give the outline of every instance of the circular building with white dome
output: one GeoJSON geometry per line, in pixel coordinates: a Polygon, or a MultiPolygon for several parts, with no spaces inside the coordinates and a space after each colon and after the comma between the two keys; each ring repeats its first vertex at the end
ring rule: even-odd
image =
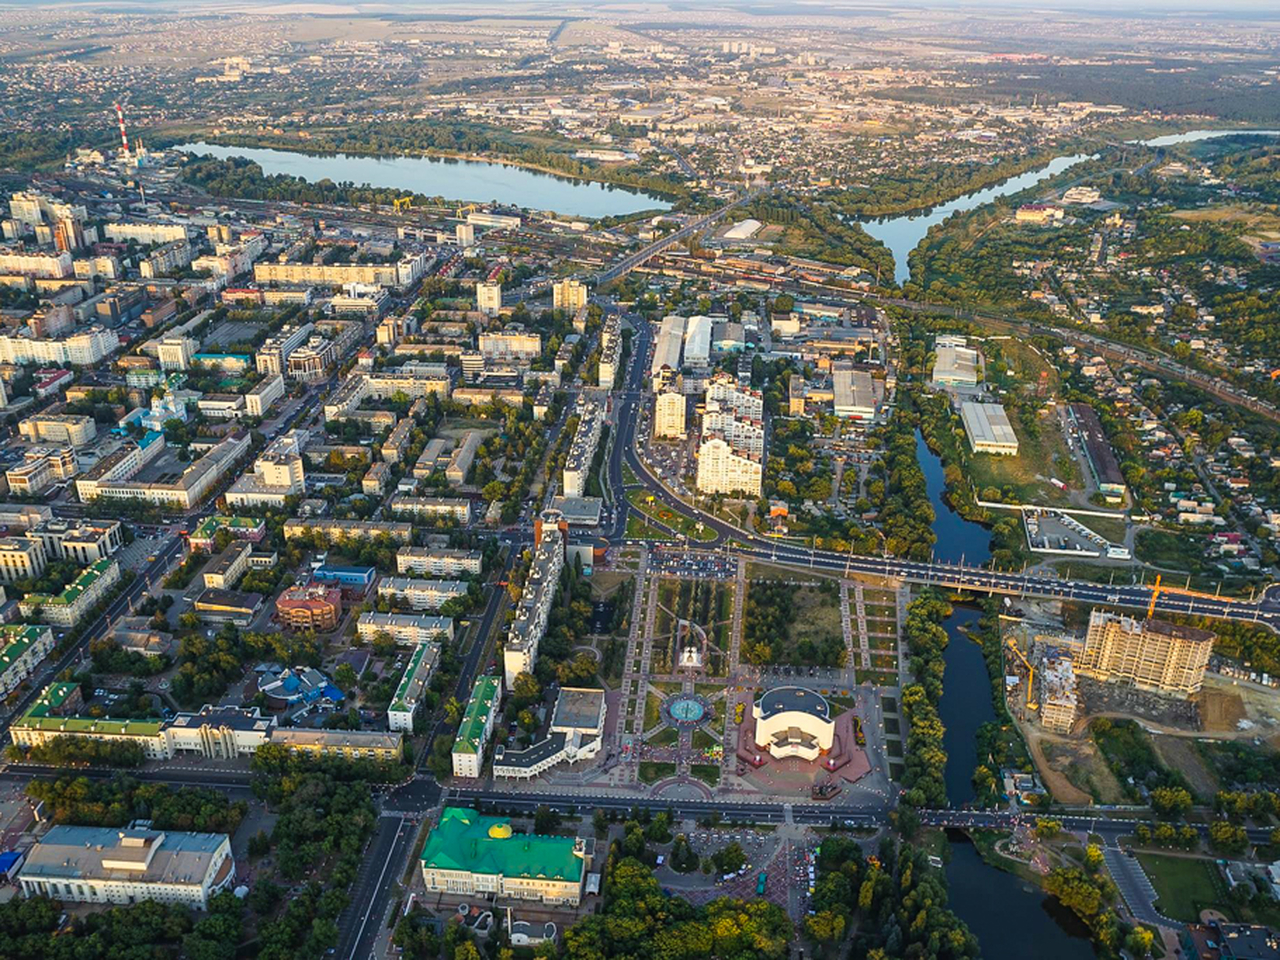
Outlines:
{"type": "Polygon", "coordinates": [[[815,691],[797,686],[782,686],[766,691],[753,706],[755,725],[754,739],[757,749],[765,750],[776,759],[796,757],[811,761],[830,752],[834,743],[835,726],[827,700],[815,691]]]}

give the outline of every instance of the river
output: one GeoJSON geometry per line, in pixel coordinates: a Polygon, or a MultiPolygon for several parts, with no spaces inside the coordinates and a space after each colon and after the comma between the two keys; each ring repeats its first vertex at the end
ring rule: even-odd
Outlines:
{"type": "Polygon", "coordinates": [[[259,163],[266,175],[287,174],[313,182],[324,180],[414,191],[426,196],[477,202],[493,202],[532,210],[551,211],[564,215],[591,218],[629,214],[647,210],[668,210],[671,204],[651,195],[598,182],[561,177],[507,164],[424,157],[368,157],[343,154],[315,155],[265,148],[234,147],[198,142],[178,145],[172,149],[215,158],[244,157],[259,163]]]}
{"type": "MultiPolygon", "coordinates": [[[[965,834],[949,832],[950,858],[946,866],[950,906],[978,938],[984,960],[1019,960],[1034,955],[1040,960],[1092,960],[1094,953],[1084,926],[1054,899],[1020,878],[985,863],[965,834]]],[[[977,762],[976,731],[982,723],[996,719],[990,680],[981,648],[962,631],[978,621],[981,610],[971,605],[957,605],[944,623],[950,641],[945,652],[944,691],[937,709],[945,727],[944,744],[948,758],[944,776],[949,802],[958,807],[975,798],[971,777],[977,762]]],[[[952,562],[985,563],[990,557],[990,532],[982,525],[963,519],[944,502],[944,466],[917,431],[917,452],[935,514],[936,558],[952,562]]]]}
{"type": "MultiPolygon", "coordinates": [[[[954,213],[969,211],[979,206],[1025,190],[1091,157],[1083,153],[1054,158],[1044,167],[1018,175],[993,186],[967,194],[927,210],[895,217],[862,221],[861,225],[867,233],[884,244],[894,256],[896,282],[900,285],[910,279],[909,255],[926,236],[930,228],[941,223],[954,213]]],[[[1132,142],[1151,147],[1165,147],[1231,135],[1280,136],[1280,130],[1195,130],[1132,142]]]]}

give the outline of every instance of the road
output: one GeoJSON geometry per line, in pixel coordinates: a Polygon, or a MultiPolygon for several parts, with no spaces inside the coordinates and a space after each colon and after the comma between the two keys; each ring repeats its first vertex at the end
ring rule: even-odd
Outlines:
{"type": "MultiPolygon", "coordinates": [[[[652,333],[649,323],[639,321],[624,389],[618,397],[618,434],[608,462],[608,478],[613,489],[621,490],[624,463],[657,501],[677,513],[702,522],[717,537],[700,545],[709,549],[726,542],[733,543],[736,554],[763,562],[782,563],[835,573],[856,573],[895,579],[928,586],[1016,597],[1075,600],[1146,610],[1152,603],[1152,588],[1144,585],[1121,586],[1066,580],[1048,573],[1000,571],[964,564],[833,553],[766,538],[734,526],[679,499],[656,477],[638,453],[636,432],[641,407],[646,398],[645,375],[652,333]]],[[[1280,633],[1280,585],[1272,585],[1252,601],[1162,589],[1155,600],[1155,611],[1262,623],[1280,633]]],[[[615,543],[625,538],[627,512],[632,508],[620,497],[612,527],[604,533],[615,543]]]]}

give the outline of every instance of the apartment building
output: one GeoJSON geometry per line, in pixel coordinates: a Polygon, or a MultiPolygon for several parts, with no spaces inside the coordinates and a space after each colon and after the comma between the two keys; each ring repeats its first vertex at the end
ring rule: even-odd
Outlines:
{"type": "Polygon", "coordinates": [[[723,409],[716,400],[707,400],[705,406],[702,421],[702,437],[715,436],[723,437],[738,454],[759,458],[764,457],[765,431],[762,423],[740,417],[730,409],[723,409]]]}
{"type": "Polygon", "coordinates": [[[602,433],[605,414],[604,404],[601,400],[584,396],[579,412],[579,423],[565,460],[562,477],[563,496],[578,499],[584,495],[590,471],[602,433]]]}
{"type": "Polygon", "coordinates": [[[1158,693],[1186,697],[1200,690],[1215,636],[1212,632],[1152,619],[1142,620],[1094,609],[1084,638],[1058,642],[1071,652],[1076,674],[1105,682],[1130,683],[1141,689],[1158,693]]]}
{"type": "Polygon", "coordinates": [[[412,731],[414,718],[440,655],[440,645],[432,642],[418,643],[412,653],[407,666],[387,711],[388,726],[389,730],[412,731]]]}
{"type": "Polygon", "coordinates": [[[453,776],[458,777],[477,778],[481,775],[484,753],[494,727],[501,697],[501,684],[499,678],[492,676],[481,676],[475,680],[471,696],[467,704],[452,750],[453,776]]]}
{"type": "Polygon", "coordinates": [[[540,533],[520,599],[516,606],[516,615],[508,632],[503,651],[504,678],[506,689],[512,689],[517,676],[521,673],[531,672],[536,662],[538,647],[545,630],[550,609],[555,596],[564,562],[564,541],[560,530],[553,524],[541,525],[540,533]]]}
{"type": "Polygon", "coordinates": [[[660,391],[655,398],[654,429],[654,438],[667,439],[685,439],[686,433],[687,399],[681,391],[671,386],[660,391]]]}
{"type": "Polygon", "coordinates": [[[0,275],[22,275],[44,279],[63,279],[73,276],[74,270],[71,252],[63,251],[55,254],[40,252],[0,252],[0,275]]]}
{"type": "Polygon", "coordinates": [[[705,437],[699,449],[696,482],[697,490],[704,494],[729,494],[746,495],[758,497],[762,494],[763,468],[761,461],[736,453],[728,442],[720,436],[705,437]]]}
{"type": "Polygon", "coordinates": [[[620,314],[611,313],[606,316],[601,332],[599,365],[597,385],[605,389],[612,389],[616,381],[618,373],[622,368],[622,351],[623,343],[620,314]]]}
{"type": "Polygon", "coordinates": [[[199,350],[199,342],[192,338],[183,336],[165,337],[159,341],[157,359],[162,370],[169,371],[186,371],[191,367],[192,359],[199,350]]]}
{"type": "Polygon", "coordinates": [[[502,284],[497,282],[481,282],[476,284],[476,298],[477,310],[489,317],[495,317],[500,313],[502,305],[502,284]]]}
{"type": "Polygon", "coordinates": [[[19,610],[24,618],[32,618],[38,610],[40,618],[54,625],[69,628],[74,627],[82,617],[95,607],[120,578],[119,564],[113,559],[103,559],[84,569],[77,578],[59,594],[27,594],[19,603],[19,610]]]}
{"type": "Polygon", "coordinates": [[[320,756],[337,756],[348,760],[371,759],[397,763],[403,759],[403,736],[401,732],[329,730],[294,728],[278,728],[271,733],[270,743],[283,745],[292,752],[320,756]]]}
{"type": "Polygon", "coordinates": [[[410,445],[411,437],[415,424],[413,418],[405,418],[397,423],[381,446],[380,451],[383,460],[389,463],[399,463],[410,445]]]}
{"type": "Polygon", "coordinates": [[[343,538],[358,539],[373,539],[383,536],[404,543],[412,542],[413,526],[409,523],[313,518],[308,520],[292,519],[285,522],[283,532],[286,540],[308,538],[318,533],[332,542],[343,538]]]}
{"type": "Polygon", "coordinates": [[[455,549],[421,546],[404,546],[397,549],[396,560],[398,573],[426,574],[435,577],[455,577],[465,575],[478,575],[482,572],[483,554],[478,550],[455,549]]]}
{"type": "Polygon", "coordinates": [[[357,633],[362,640],[371,642],[384,633],[398,644],[408,645],[454,639],[454,623],[452,618],[426,614],[387,613],[367,612],[360,615],[357,622],[357,633]]]}
{"type": "Polygon", "coordinates": [[[577,280],[567,278],[553,283],[553,309],[562,310],[568,313],[574,313],[587,305],[589,292],[585,283],[577,280]]]}
{"type": "Polygon", "coordinates": [[[6,334],[0,336],[0,362],[24,365],[37,363],[55,365],[93,366],[112,355],[121,346],[116,332],[95,325],[85,330],[59,338],[28,338],[6,334]]]}
{"type": "Polygon", "coordinates": [[[542,346],[540,333],[526,331],[518,325],[513,325],[500,332],[481,333],[479,337],[479,351],[486,361],[527,364],[541,356],[542,346]]]}
{"type": "Polygon", "coordinates": [[[6,698],[34,673],[37,667],[55,647],[53,630],[47,625],[7,625],[0,626],[0,698],[6,698]]]}
{"type": "Polygon", "coordinates": [[[1072,657],[1054,648],[1050,648],[1042,658],[1038,675],[1039,681],[1038,698],[1041,724],[1049,732],[1069,735],[1079,714],[1079,701],[1076,678],[1072,657]]]}
{"type": "Polygon", "coordinates": [[[145,222],[117,222],[104,225],[104,234],[108,240],[120,242],[134,241],[141,245],[164,244],[180,241],[188,241],[189,237],[187,225],[145,222]]]}
{"type": "Polygon", "coordinates": [[[722,372],[713,375],[708,381],[706,391],[706,400],[715,401],[724,409],[743,419],[764,422],[764,407],[763,396],[760,392],[742,386],[734,375],[722,372]]]}
{"type": "Polygon", "coordinates": [[[422,276],[429,260],[425,254],[408,255],[399,262],[394,264],[322,263],[281,263],[261,262],[254,264],[254,280],[261,284],[277,283],[293,285],[313,284],[338,287],[351,284],[399,287],[414,283],[422,276]]]}
{"type": "Polygon", "coordinates": [[[447,601],[468,595],[469,585],[466,581],[439,579],[430,579],[403,577],[383,577],[377,584],[377,594],[380,599],[403,602],[415,610],[437,610],[447,601]]]}
{"type": "Polygon", "coordinates": [[[471,521],[471,501],[459,498],[423,497],[398,495],[391,498],[386,507],[391,514],[402,513],[423,517],[453,521],[465,525],[471,521]]]}
{"type": "Polygon", "coordinates": [[[392,475],[391,470],[391,463],[384,460],[372,464],[361,480],[361,489],[364,494],[375,497],[381,498],[392,475]]]}

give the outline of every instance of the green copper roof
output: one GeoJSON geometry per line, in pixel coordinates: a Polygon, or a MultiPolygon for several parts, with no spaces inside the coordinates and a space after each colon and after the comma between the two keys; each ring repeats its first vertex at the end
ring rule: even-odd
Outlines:
{"type": "Polygon", "coordinates": [[[128,720],[71,715],[62,716],[51,713],[65,702],[78,685],[73,682],[57,682],[48,686],[26,712],[12,726],[57,732],[77,733],[92,733],[112,735],[156,736],[162,727],[162,721],[128,720]]]}
{"type": "Polygon", "coordinates": [[[226,527],[233,530],[242,529],[255,530],[263,524],[260,519],[235,516],[210,516],[202,521],[190,535],[195,539],[208,539],[213,537],[219,528],[226,527]]]}
{"type": "Polygon", "coordinates": [[[522,878],[539,878],[576,882],[581,880],[585,864],[583,858],[575,853],[576,838],[511,834],[509,819],[483,816],[471,808],[445,807],[437,825],[428,835],[421,858],[425,867],[522,878]]]}
{"type": "Polygon", "coordinates": [[[4,673],[34,644],[40,641],[50,628],[44,625],[6,625],[0,628],[0,674],[4,673]]]}
{"type": "Polygon", "coordinates": [[[70,605],[76,602],[84,592],[88,590],[100,576],[106,572],[116,561],[110,558],[103,558],[83,570],[74,581],[56,596],[45,594],[29,594],[24,597],[23,602],[32,606],[70,605]]]}
{"type": "Polygon", "coordinates": [[[476,753],[480,751],[486,723],[492,703],[499,695],[499,678],[491,676],[481,676],[476,682],[459,729],[453,750],[460,753],[476,753]]]}

